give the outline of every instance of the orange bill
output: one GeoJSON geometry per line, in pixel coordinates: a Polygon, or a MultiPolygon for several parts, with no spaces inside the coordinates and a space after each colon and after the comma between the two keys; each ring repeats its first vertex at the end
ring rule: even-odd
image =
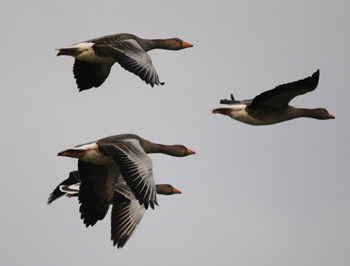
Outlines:
{"type": "Polygon", "coordinates": [[[189,155],[196,154],[196,152],[189,149],[187,149],[187,154],[189,155]]]}
{"type": "Polygon", "coordinates": [[[175,188],[173,188],[173,193],[176,194],[180,194],[183,193],[175,188]]]}
{"type": "Polygon", "coordinates": [[[193,45],[189,43],[183,41],[182,46],[184,48],[193,47],[193,45]]]}

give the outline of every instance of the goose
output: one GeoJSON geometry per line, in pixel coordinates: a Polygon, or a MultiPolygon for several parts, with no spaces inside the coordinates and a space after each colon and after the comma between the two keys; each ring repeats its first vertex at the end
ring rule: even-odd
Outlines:
{"type": "Polygon", "coordinates": [[[73,171],[69,173],[69,177],[60,183],[53,191],[50,195],[48,200],[47,204],[50,204],[58,198],[66,194],[66,195],[70,197],[73,196],[78,196],[79,188],[78,189],[77,188],[73,189],[72,187],[70,188],[69,187],[75,184],[79,184],[79,186],[80,188],[80,181],[79,172],[77,171],[73,171]],[[68,191],[66,191],[64,190],[71,189],[72,190],[70,194],[68,191]],[[61,188],[62,186],[63,190],[61,188]]]}
{"type": "Polygon", "coordinates": [[[267,125],[274,124],[301,117],[306,117],[323,120],[336,118],[333,115],[329,114],[327,110],[323,108],[310,109],[298,108],[289,105],[289,102],[295,97],[315,90],[318,84],[320,72],[318,69],[313,75],[304,79],[278,86],[271,90],[263,92],[252,100],[236,101],[231,93],[231,100],[224,99],[219,102],[223,104],[229,104],[229,107],[217,108],[212,111],[215,114],[222,114],[244,123],[252,125],[267,125]]]}
{"type": "Polygon", "coordinates": [[[97,38],[86,41],[62,48],[58,48],[57,56],[65,55],[74,57],[75,61],[73,67],[73,72],[79,91],[87,90],[91,88],[101,86],[107,78],[114,63],[117,62],[126,70],[133,73],[152,86],[157,85],[163,85],[164,83],[159,81],[157,72],[152,63],[151,57],[146,52],[155,49],[180,50],[194,46],[178,38],[160,39],[143,39],[128,33],[119,33],[121,34],[110,35],[97,38]]]}
{"type": "Polygon", "coordinates": [[[81,145],[59,152],[57,156],[65,156],[78,159],[78,166],[79,176],[81,180],[79,195],[81,217],[86,227],[94,225],[98,220],[102,220],[108,211],[109,205],[113,198],[115,189],[115,185],[121,175],[139,203],[147,209],[150,205],[152,209],[157,204],[156,195],[156,188],[152,170],[152,162],[147,154],[152,153],[163,153],[171,156],[182,157],[194,154],[196,153],[182,145],[166,145],[153,143],[138,136],[133,134],[122,134],[104,138],[97,141],[81,145]]]}
{"type": "MultiPolygon", "coordinates": [[[[134,232],[138,226],[146,210],[145,206],[140,204],[126,183],[122,176],[120,176],[117,181],[114,194],[113,199],[110,203],[112,205],[111,226],[111,240],[113,241],[113,245],[122,248],[134,232]]],[[[60,183],[51,194],[47,203],[51,203],[56,199],[65,194],[69,197],[79,196],[80,184],[79,171],[72,171],[67,179],[60,183]]],[[[168,184],[156,184],[156,190],[157,194],[166,195],[181,194],[182,192],[168,184]]]]}

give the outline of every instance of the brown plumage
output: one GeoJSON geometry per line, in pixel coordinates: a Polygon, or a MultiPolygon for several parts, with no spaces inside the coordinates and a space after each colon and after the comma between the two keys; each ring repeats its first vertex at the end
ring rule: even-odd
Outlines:
{"type": "Polygon", "coordinates": [[[57,156],[65,156],[79,159],[78,162],[78,167],[81,183],[79,197],[81,217],[86,226],[93,226],[98,220],[102,220],[105,216],[107,212],[115,190],[115,183],[116,185],[121,175],[141,205],[147,209],[150,205],[153,209],[157,202],[155,181],[153,175],[153,169],[152,162],[147,154],[152,153],[163,153],[171,156],[182,157],[196,153],[181,145],[166,145],[153,143],[138,136],[133,134],[122,134],[101,139],[97,141],[81,145],[59,152],[57,156]]]}
{"type": "Polygon", "coordinates": [[[107,78],[114,63],[117,62],[126,70],[133,73],[152,86],[157,85],[163,85],[164,83],[159,81],[158,75],[147,52],[154,49],[179,50],[194,46],[185,42],[178,38],[162,39],[142,39],[132,34],[124,33],[105,36],[93,39],[67,47],[56,49],[59,51],[57,55],[67,55],[75,57],[73,71],[79,91],[101,86],[107,78]]]}
{"type": "Polygon", "coordinates": [[[252,125],[266,125],[278,123],[300,117],[306,117],[323,120],[330,119],[334,119],[335,117],[328,113],[327,109],[321,108],[312,109],[298,108],[289,105],[289,102],[295,97],[315,90],[318,84],[319,78],[319,69],[313,75],[304,79],[286,84],[280,85],[273,89],[262,93],[251,100],[236,101],[232,95],[230,100],[221,100],[221,104],[228,104],[231,106],[218,108],[213,110],[214,115],[217,113],[229,116],[234,119],[252,125]]]}
{"type": "MultiPolygon", "coordinates": [[[[118,248],[122,248],[136,229],[141,220],[146,209],[143,205],[140,204],[124,180],[121,175],[116,184],[113,199],[110,203],[112,205],[111,224],[111,239],[118,248]]],[[[50,195],[48,202],[49,204],[61,196],[65,194],[70,197],[79,196],[80,186],[80,179],[78,171],[72,171],[67,179],[60,183],[50,195]]],[[[168,195],[181,194],[181,191],[168,184],[157,184],[156,187],[157,194],[168,195]]]]}

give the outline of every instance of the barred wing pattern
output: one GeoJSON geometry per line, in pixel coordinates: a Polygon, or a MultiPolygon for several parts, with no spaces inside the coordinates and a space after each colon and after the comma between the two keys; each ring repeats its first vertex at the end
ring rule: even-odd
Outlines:
{"type": "Polygon", "coordinates": [[[112,212],[111,219],[111,239],[114,245],[117,245],[118,248],[122,248],[130,237],[136,229],[142,218],[146,210],[144,206],[140,204],[131,191],[129,187],[123,179],[124,178],[119,178],[115,193],[114,195],[112,212]]]}
{"type": "Polygon", "coordinates": [[[119,168],[120,172],[133,193],[141,205],[144,204],[145,208],[147,209],[149,205],[154,209],[154,204],[157,204],[156,195],[156,188],[152,170],[152,161],[142,148],[138,140],[130,139],[108,145],[102,144],[98,144],[100,150],[106,152],[110,156],[111,156],[119,168]]]}
{"type": "Polygon", "coordinates": [[[137,42],[136,40],[130,39],[126,39],[113,44],[103,45],[99,44],[95,45],[95,49],[98,49],[106,53],[118,62],[122,67],[128,71],[133,73],[138,76],[148,84],[149,84],[153,87],[155,85],[163,85],[164,83],[160,82],[157,72],[152,63],[151,57],[147,54],[137,42]]]}

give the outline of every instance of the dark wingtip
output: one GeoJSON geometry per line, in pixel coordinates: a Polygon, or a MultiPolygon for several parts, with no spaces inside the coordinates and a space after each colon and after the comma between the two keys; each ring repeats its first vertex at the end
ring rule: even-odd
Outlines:
{"type": "Polygon", "coordinates": [[[92,221],[87,221],[86,216],[85,218],[81,217],[81,218],[83,221],[83,222],[87,228],[90,226],[92,227],[93,226],[98,222],[96,221],[94,221],[90,222],[92,221]]]}
{"type": "MultiPolygon", "coordinates": [[[[157,82],[159,83],[154,83],[158,86],[160,86],[161,84],[161,86],[165,84],[165,82],[157,82]]],[[[153,83],[149,84],[153,87],[155,85],[153,83]]]]}
{"type": "Polygon", "coordinates": [[[51,194],[47,202],[47,205],[49,205],[55,200],[51,198],[51,194]]]}
{"type": "Polygon", "coordinates": [[[59,190],[58,187],[57,187],[50,195],[47,202],[47,205],[49,205],[54,201],[59,198],[63,195],[65,194],[59,190]]]}
{"type": "Polygon", "coordinates": [[[83,88],[77,84],[78,85],[77,88],[79,92],[81,92],[92,88],[93,87],[85,88],[87,87],[83,88]]]}
{"type": "Polygon", "coordinates": [[[61,50],[57,49],[54,50],[58,50],[58,53],[55,55],[58,56],[63,55],[63,52],[61,50]]]}
{"type": "Polygon", "coordinates": [[[319,69],[312,75],[313,77],[318,79],[320,75],[320,70],[319,69]]]}
{"type": "Polygon", "coordinates": [[[148,209],[149,205],[149,203],[147,202],[143,202],[141,198],[137,201],[139,201],[139,204],[144,206],[146,210],[148,209]]]}
{"type": "Polygon", "coordinates": [[[312,74],[310,82],[314,84],[313,87],[315,88],[317,87],[319,82],[320,70],[318,69],[317,71],[312,74]]]}

